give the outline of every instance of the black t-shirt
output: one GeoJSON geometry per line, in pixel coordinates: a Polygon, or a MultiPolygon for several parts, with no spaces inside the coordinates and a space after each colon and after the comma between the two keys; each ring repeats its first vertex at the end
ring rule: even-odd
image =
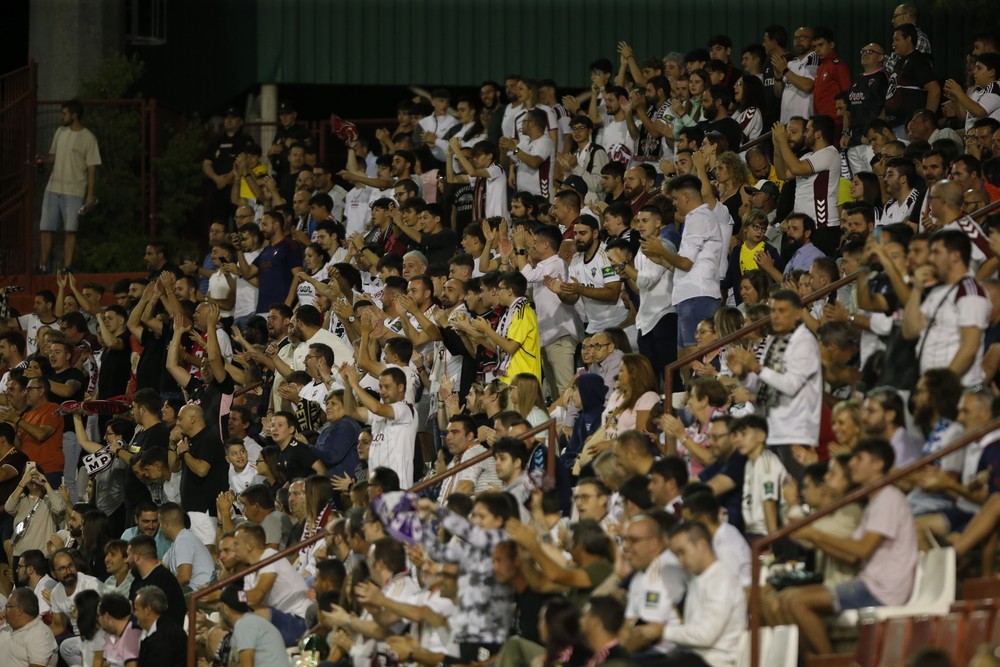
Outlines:
{"type": "Polygon", "coordinates": [[[228,422],[224,419],[229,413],[236,384],[228,374],[222,381],[215,380],[207,384],[200,379],[192,376],[188,383],[184,388],[188,395],[190,403],[197,403],[202,407],[206,423],[215,436],[222,440],[228,437],[228,422]]]}
{"type": "Polygon", "coordinates": [[[455,225],[456,231],[460,233],[472,221],[473,201],[474,190],[469,184],[461,184],[453,191],[452,200],[455,210],[455,225]]]}
{"type": "Polygon", "coordinates": [[[29,459],[27,455],[16,449],[12,448],[6,455],[0,458],[0,467],[10,467],[16,471],[16,475],[5,481],[0,482],[0,501],[5,502],[16,488],[23,474],[25,466],[29,459]]]}
{"type": "MultiPolygon", "coordinates": [[[[780,75],[775,73],[770,54],[765,54],[763,71],[760,77],[765,88],[764,119],[764,129],[771,128],[774,122],[778,121],[780,117],[780,113],[781,95],[777,93],[774,87],[775,81],[781,79],[780,75]]],[[[790,53],[786,52],[784,55],[785,60],[789,62],[796,58],[790,53]]]]}
{"type": "Polygon", "coordinates": [[[131,356],[130,333],[126,331],[117,336],[123,346],[121,350],[106,348],[102,354],[101,365],[98,380],[98,395],[100,399],[106,400],[126,393],[131,374],[131,356]]]}
{"type": "Polygon", "coordinates": [[[719,504],[728,511],[728,522],[738,529],[742,533],[744,529],[744,524],[742,512],[742,507],[744,472],[748,457],[735,450],[727,461],[717,461],[705,467],[699,475],[699,479],[703,482],[707,482],[718,474],[723,474],[733,481],[734,488],[718,497],[719,504]]]}
{"type": "Polygon", "coordinates": [[[445,228],[440,231],[435,233],[423,233],[419,247],[426,256],[428,263],[446,263],[455,255],[455,251],[458,241],[455,231],[449,228],[445,228]]]}
{"type": "Polygon", "coordinates": [[[706,134],[713,131],[721,133],[727,140],[729,146],[728,150],[734,152],[739,152],[742,138],[742,131],[737,121],[730,117],[711,121],[706,121],[699,124],[706,134]]]}
{"type": "Polygon", "coordinates": [[[175,393],[179,392],[175,381],[170,373],[165,371],[167,344],[171,340],[165,327],[160,336],[148,329],[144,329],[140,342],[144,349],[138,361],[136,369],[136,389],[150,388],[160,393],[175,393]]]}
{"type": "MultiPolygon", "coordinates": [[[[279,453],[278,466],[288,481],[298,478],[304,478],[316,474],[312,467],[317,458],[309,446],[293,441],[279,453]]],[[[277,444],[270,440],[269,444],[277,444]]]]}
{"type": "Polygon", "coordinates": [[[851,145],[860,145],[865,128],[871,121],[879,117],[886,102],[886,94],[888,87],[888,78],[884,70],[880,69],[870,74],[862,73],[853,83],[848,94],[848,99],[850,118],[851,145]]]}
{"type": "MultiPolygon", "coordinates": [[[[79,369],[72,366],[62,371],[54,374],[48,378],[55,383],[66,384],[71,381],[76,381],[79,385],[78,389],[70,397],[63,397],[49,392],[48,397],[51,402],[58,404],[68,401],[82,401],[85,395],[88,383],[88,377],[79,369]]],[[[75,428],[72,416],[68,416],[64,418],[64,427],[66,432],[73,433],[75,428]]]]}
{"type": "Polygon", "coordinates": [[[895,69],[889,78],[886,94],[885,111],[887,122],[894,127],[903,123],[916,111],[925,107],[928,93],[924,86],[935,79],[931,60],[923,53],[916,50],[909,55],[899,58],[895,69]]]}
{"type": "Polygon", "coordinates": [[[541,609],[553,596],[552,594],[540,593],[527,586],[521,593],[514,591],[514,613],[511,624],[511,633],[534,643],[541,643],[538,631],[538,622],[541,609]]]}
{"type": "Polygon", "coordinates": [[[212,432],[209,426],[190,439],[190,455],[185,454],[182,459],[181,503],[186,512],[203,512],[213,516],[217,516],[216,501],[219,494],[228,489],[228,464],[225,459],[225,449],[221,440],[212,432]],[[205,477],[200,477],[191,470],[186,461],[193,457],[211,465],[205,477]]]}
{"type": "Polygon", "coordinates": [[[130,588],[129,599],[134,602],[139,590],[148,586],[153,586],[161,589],[164,593],[168,603],[168,608],[166,616],[183,625],[187,610],[187,606],[182,589],[174,575],[164,565],[159,564],[144,578],[135,578],[130,588]]]}
{"type": "Polygon", "coordinates": [[[212,161],[212,169],[220,176],[228,174],[232,171],[236,157],[241,153],[245,153],[250,146],[255,144],[254,139],[241,130],[232,136],[224,133],[214,138],[207,147],[206,158],[212,161]]]}
{"type": "MultiPolygon", "coordinates": [[[[145,450],[155,447],[167,449],[169,445],[169,430],[163,422],[158,422],[152,426],[136,433],[128,447],[129,453],[134,456],[145,450]]],[[[153,501],[147,486],[136,477],[129,466],[126,471],[124,485],[127,516],[130,521],[133,516],[132,509],[143,501],[153,501]]]]}
{"type": "MultiPolygon", "coordinates": [[[[272,167],[278,175],[288,174],[289,166],[287,159],[288,149],[285,145],[286,139],[291,138],[303,145],[307,154],[317,154],[315,140],[311,132],[304,126],[296,124],[290,128],[280,127],[277,131],[272,145],[283,145],[283,150],[279,153],[269,157],[272,167]]],[[[291,203],[291,198],[287,198],[287,202],[291,203]]]]}

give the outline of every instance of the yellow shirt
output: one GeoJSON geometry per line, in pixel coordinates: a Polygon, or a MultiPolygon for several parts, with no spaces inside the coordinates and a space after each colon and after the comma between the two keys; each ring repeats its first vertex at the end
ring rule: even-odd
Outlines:
{"type": "MultiPolygon", "coordinates": [[[[739,260],[740,274],[743,275],[751,271],[759,268],[755,258],[756,253],[764,250],[764,242],[762,241],[756,246],[750,249],[745,242],[741,244],[739,260]]],[[[733,287],[738,289],[738,285],[733,287]]]]}
{"type": "MultiPolygon", "coordinates": [[[[510,383],[513,377],[520,373],[528,373],[534,375],[541,381],[541,365],[539,327],[536,314],[532,307],[525,301],[512,316],[510,325],[506,334],[507,339],[521,343],[520,347],[511,360],[507,368],[507,375],[502,378],[506,383],[510,383]]],[[[507,355],[502,350],[500,354],[507,355]]]]}
{"type": "Polygon", "coordinates": [[[767,179],[775,184],[778,188],[780,192],[784,185],[784,181],[777,176],[775,168],[772,164],[767,179]]]}

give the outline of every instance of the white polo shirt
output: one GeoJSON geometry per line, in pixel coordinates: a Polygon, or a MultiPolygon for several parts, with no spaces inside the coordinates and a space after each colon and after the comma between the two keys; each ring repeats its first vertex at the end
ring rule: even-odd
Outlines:
{"type": "Polygon", "coordinates": [[[396,472],[399,477],[401,488],[409,488],[413,483],[413,449],[418,427],[416,411],[413,404],[408,402],[397,402],[390,404],[394,414],[393,418],[386,418],[369,411],[367,423],[372,426],[372,441],[369,456],[369,470],[382,466],[390,468],[396,472]]]}
{"type": "MultiPolygon", "coordinates": [[[[672,551],[666,548],[645,570],[634,575],[629,585],[627,605],[625,615],[627,619],[633,619],[651,623],[659,623],[667,625],[679,625],[681,621],[676,608],[683,598],[686,591],[686,574],[672,551]]],[[[675,647],[672,642],[662,640],[653,647],[656,651],[667,654],[675,647]]]]}
{"type": "Polygon", "coordinates": [[[679,248],[677,254],[692,261],[693,265],[688,272],[677,268],[674,272],[672,299],[674,305],[695,297],[707,296],[713,298],[721,298],[721,294],[718,273],[722,255],[724,254],[722,230],[717,218],[705,203],[685,215],[685,223],[679,248]]]}

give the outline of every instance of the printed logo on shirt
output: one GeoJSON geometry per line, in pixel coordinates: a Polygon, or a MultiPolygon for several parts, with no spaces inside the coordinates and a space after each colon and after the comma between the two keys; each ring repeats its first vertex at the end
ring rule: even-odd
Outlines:
{"type": "Polygon", "coordinates": [[[769,481],[764,483],[764,494],[774,494],[774,482],[769,481]]]}
{"type": "Polygon", "coordinates": [[[610,266],[606,266],[602,268],[602,277],[606,278],[615,275],[614,268],[610,266]]]}
{"type": "Polygon", "coordinates": [[[659,592],[649,591],[646,594],[645,606],[650,607],[654,607],[659,604],[660,594],[659,592]]]}

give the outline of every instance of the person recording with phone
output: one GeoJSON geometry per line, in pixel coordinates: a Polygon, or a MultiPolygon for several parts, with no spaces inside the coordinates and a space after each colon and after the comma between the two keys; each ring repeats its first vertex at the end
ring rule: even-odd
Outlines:
{"type": "Polygon", "coordinates": [[[109,517],[111,533],[118,536],[125,528],[126,515],[125,498],[125,479],[127,464],[116,454],[132,439],[135,429],[135,423],[123,418],[114,418],[108,422],[105,433],[104,443],[91,442],[87,436],[81,415],[74,415],[73,419],[77,437],[82,448],[86,453],[83,458],[83,466],[94,483],[94,495],[92,501],[99,510],[109,517]]]}
{"type": "Polygon", "coordinates": [[[66,511],[66,505],[62,495],[53,489],[41,468],[32,460],[26,464],[24,474],[7,500],[4,507],[6,513],[14,517],[14,527],[12,539],[3,543],[10,563],[27,550],[38,549],[48,556],[47,543],[50,536],[57,531],[66,511]]]}

